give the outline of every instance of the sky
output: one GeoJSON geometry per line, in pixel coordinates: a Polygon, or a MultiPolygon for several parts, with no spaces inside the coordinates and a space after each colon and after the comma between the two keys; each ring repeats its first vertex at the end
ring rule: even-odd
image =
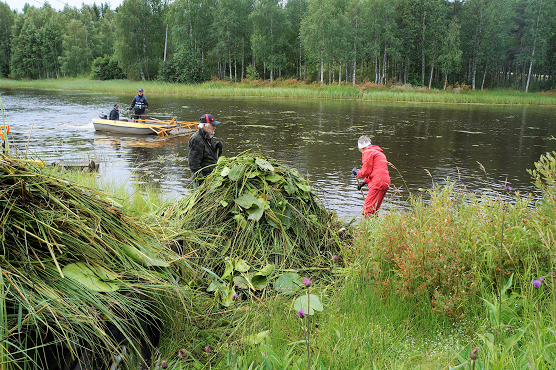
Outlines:
{"type": "Polygon", "coordinates": [[[42,7],[45,1],[48,1],[52,8],[56,10],[62,10],[66,4],[73,7],[81,8],[82,3],[90,5],[96,2],[98,6],[102,3],[109,3],[111,10],[122,4],[123,0],[0,0],[1,1],[8,4],[11,9],[21,12],[25,3],[39,8],[42,7]]]}

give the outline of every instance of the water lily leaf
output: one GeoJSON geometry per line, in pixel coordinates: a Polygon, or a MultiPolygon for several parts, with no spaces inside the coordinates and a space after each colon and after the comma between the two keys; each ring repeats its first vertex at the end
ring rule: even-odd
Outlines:
{"type": "Polygon", "coordinates": [[[311,188],[311,187],[308,183],[304,183],[296,182],[297,187],[302,190],[306,192],[310,192],[311,188]]]}
{"type": "Polygon", "coordinates": [[[230,172],[230,168],[226,166],[221,172],[221,176],[224,177],[226,177],[230,172]]]}
{"type": "Polygon", "coordinates": [[[254,203],[258,203],[257,199],[252,195],[247,193],[239,197],[234,200],[236,204],[245,209],[247,209],[251,208],[254,203]]]}
{"type": "Polygon", "coordinates": [[[292,273],[287,273],[281,276],[275,281],[274,285],[274,289],[278,292],[283,294],[290,295],[296,292],[300,287],[302,283],[300,276],[296,273],[290,272],[292,273]]]}
{"type": "Polygon", "coordinates": [[[256,158],[255,162],[262,170],[273,171],[274,171],[274,167],[269,162],[264,159],[260,158],[256,158]]]}
{"type": "Polygon", "coordinates": [[[268,279],[266,276],[256,275],[251,278],[251,283],[253,287],[257,290],[261,290],[268,286],[268,279]]]}
{"type": "Polygon", "coordinates": [[[228,175],[229,179],[233,181],[237,181],[243,176],[245,168],[243,165],[236,165],[232,167],[228,175]]]}
{"type": "Polygon", "coordinates": [[[239,272],[245,272],[249,271],[250,267],[248,263],[244,260],[242,259],[240,259],[236,261],[235,266],[235,270],[239,272]]]}
{"type": "Polygon", "coordinates": [[[169,265],[167,262],[157,257],[154,251],[149,250],[138,245],[135,247],[129,245],[123,244],[122,249],[125,254],[136,262],[148,267],[151,266],[164,267],[168,267],[169,265]]]}
{"type": "Polygon", "coordinates": [[[272,182],[274,183],[279,181],[283,179],[283,177],[279,175],[275,172],[272,172],[272,173],[265,176],[265,178],[267,181],[272,182]]]}
{"type": "Polygon", "coordinates": [[[247,221],[243,215],[241,214],[237,214],[233,216],[233,218],[241,228],[241,229],[245,229],[245,228],[247,225],[247,221]]]}
{"type": "Polygon", "coordinates": [[[322,311],[323,307],[317,295],[310,294],[308,295],[304,295],[297,298],[294,302],[294,309],[297,311],[302,310],[310,315],[313,315],[315,310],[318,311],[322,311]]]}
{"type": "Polygon", "coordinates": [[[90,266],[82,262],[67,264],[62,270],[64,276],[77,281],[84,285],[84,286],[90,290],[100,292],[111,292],[116,291],[120,288],[115,276],[104,270],[93,266],[90,266]]]}
{"type": "Polygon", "coordinates": [[[296,186],[294,184],[290,183],[286,185],[285,184],[284,188],[289,195],[290,195],[294,194],[296,190],[296,186]]]}
{"type": "Polygon", "coordinates": [[[259,344],[263,341],[269,336],[271,330],[267,330],[265,331],[247,336],[242,339],[243,343],[249,345],[255,345],[259,344]]]}
{"type": "Polygon", "coordinates": [[[248,210],[247,211],[249,220],[259,221],[263,215],[264,213],[264,208],[254,207],[253,207],[248,210]]]}
{"type": "Polygon", "coordinates": [[[268,276],[272,274],[273,273],[275,269],[275,265],[272,263],[270,263],[268,264],[256,273],[256,275],[264,276],[268,276]]]}
{"type": "Polygon", "coordinates": [[[258,171],[251,171],[247,173],[246,177],[250,179],[254,178],[260,175],[261,173],[258,171]]]}
{"type": "Polygon", "coordinates": [[[249,283],[243,276],[234,276],[233,279],[234,285],[241,289],[249,289],[250,284],[249,283]]]}

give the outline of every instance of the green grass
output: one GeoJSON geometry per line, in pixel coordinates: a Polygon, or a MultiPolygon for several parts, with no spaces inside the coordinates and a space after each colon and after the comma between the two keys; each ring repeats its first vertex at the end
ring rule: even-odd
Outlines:
{"type": "Polygon", "coordinates": [[[494,90],[470,91],[467,86],[452,88],[446,91],[437,89],[415,88],[410,85],[394,86],[387,87],[370,83],[356,84],[355,88],[351,84],[333,85],[306,84],[295,80],[279,80],[272,83],[265,81],[246,81],[239,83],[234,83],[222,81],[211,81],[200,84],[191,85],[153,81],[140,81],[116,80],[104,81],[74,78],[63,78],[59,79],[23,80],[0,79],[0,83],[4,87],[75,90],[93,91],[111,93],[135,93],[140,85],[150,94],[165,95],[192,96],[242,97],[310,98],[329,99],[353,99],[371,101],[401,101],[423,103],[489,104],[524,105],[551,105],[556,104],[556,95],[547,93],[525,93],[512,90],[494,90]]]}

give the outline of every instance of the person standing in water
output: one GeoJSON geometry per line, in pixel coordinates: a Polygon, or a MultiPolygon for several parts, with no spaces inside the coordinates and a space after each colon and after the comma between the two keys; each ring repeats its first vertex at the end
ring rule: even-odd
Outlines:
{"type": "Polygon", "coordinates": [[[380,207],[387,191],[391,183],[389,175],[387,159],[382,150],[379,146],[371,144],[371,139],[366,136],[361,136],[358,140],[358,147],[362,155],[362,168],[359,170],[353,169],[351,174],[363,179],[358,186],[358,191],[366,184],[369,189],[363,208],[363,216],[368,217],[374,215],[380,207]]]}

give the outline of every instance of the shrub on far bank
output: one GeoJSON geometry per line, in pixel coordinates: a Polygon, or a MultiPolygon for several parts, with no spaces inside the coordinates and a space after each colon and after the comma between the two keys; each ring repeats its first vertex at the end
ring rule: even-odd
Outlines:
{"type": "Polygon", "coordinates": [[[126,77],[124,72],[118,65],[117,61],[109,56],[105,54],[103,57],[99,57],[93,60],[91,71],[93,79],[104,80],[118,79],[122,79],[126,77]]]}

